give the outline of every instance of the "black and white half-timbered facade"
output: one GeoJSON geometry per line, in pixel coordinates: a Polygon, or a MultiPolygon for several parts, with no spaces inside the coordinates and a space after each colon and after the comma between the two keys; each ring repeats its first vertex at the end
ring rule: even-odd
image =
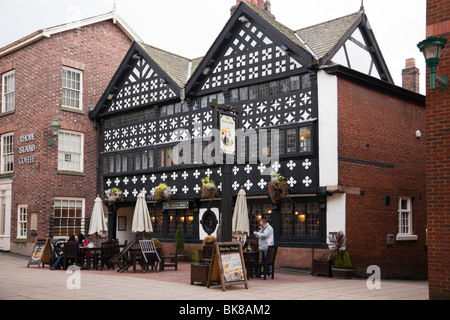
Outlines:
{"type": "MultiPolygon", "coordinates": [[[[326,186],[336,185],[337,150],[337,130],[333,130],[333,108],[326,109],[331,97],[336,94],[327,91],[330,76],[320,71],[323,67],[338,64],[386,81],[392,82],[371,30],[367,26],[363,11],[309,28],[294,31],[282,25],[267,12],[247,2],[242,2],[238,7],[204,58],[192,60],[140,43],[134,43],[100,101],[90,115],[99,129],[100,165],[104,191],[117,188],[123,192],[124,201],[111,206],[109,224],[111,237],[122,239],[133,236],[130,229],[134,205],[140,190],[148,197],[161,183],[171,187],[174,196],[172,200],[164,203],[147,198],[154,229],[153,237],[165,241],[173,241],[177,227],[181,224],[186,242],[197,243],[208,234],[204,214],[209,208],[216,216],[213,222],[220,221],[220,195],[214,199],[202,199],[202,178],[209,177],[218,186],[220,193],[230,191],[222,189],[222,164],[205,161],[205,152],[211,144],[217,116],[211,106],[215,103],[227,106],[232,110],[241,110],[240,122],[243,132],[256,132],[257,139],[247,136],[245,145],[240,145],[236,154],[245,155],[245,162],[233,164],[231,191],[234,198],[242,187],[247,194],[251,232],[258,229],[260,219],[265,218],[274,226],[276,243],[281,246],[307,247],[325,245],[328,232],[337,230],[346,224],[335,213],[330,220],[330,208],[338,212],[345,204],[335,198],[331,204],[326,186]],[[278,206],[273,204],[268,194],[268,186],[272,176],[266,172],[283,175],[290,188],[290,198],[278,206]],[[182,143],[189,144],[191,148],[184,148],[182,153],[173,154],[174,147],[182,143]],[[275,136],[275,128],[278,133],[278,157],[274,157],[275,136]],[[267,131],[266,139],[261,139],[261,131],[267,131]],[[178,157],[190,160],[179,164],[178,157]],[[269,158],[271,162],[261,161],[261,156],[269,158]]],[[[214,233],[217,226],[212,223],[214,233]]]]}

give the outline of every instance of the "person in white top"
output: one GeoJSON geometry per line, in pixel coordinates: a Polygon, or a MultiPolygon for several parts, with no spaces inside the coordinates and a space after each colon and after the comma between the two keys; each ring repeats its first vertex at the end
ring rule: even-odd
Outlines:
{"type": "MultiPolygon", "coordinates": [[[[258,244],[261,251],[261,262],[263,262],[264,263],[266,258],[268,247],[274,245],[274,234],[272,226],[264,219],[263,218],[260,222],[261,229],[258,231],[254,231],[254,235],[258,238],[258,244]]],[[[271,268],[269,265],[267,268],[267,273],[270,274],[271,272],[271,268]]]]}

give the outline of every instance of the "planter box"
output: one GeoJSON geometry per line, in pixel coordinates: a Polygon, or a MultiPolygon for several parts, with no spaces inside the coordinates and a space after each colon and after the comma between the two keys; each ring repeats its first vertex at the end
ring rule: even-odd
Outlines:
{"type": "Polygon", "coordinates": [[[312,275],[316,276],[321,275],[323,275],[327,277],[331,277],[331,261],[325,260],[313,259],[312,270],[312,275]]]}
{"type": "Polygon", "coordinates": [[[335,278],[347,279],[351,279],[353,277],[354,269],[354,268],[345,267],[333,266],[335,265],[331,266],[332,277],[335,278]]]}

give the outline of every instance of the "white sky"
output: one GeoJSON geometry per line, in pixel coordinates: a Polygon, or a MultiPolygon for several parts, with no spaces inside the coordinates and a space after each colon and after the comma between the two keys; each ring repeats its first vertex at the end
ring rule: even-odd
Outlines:
{"type": "MultiPolygon", "coordinates": [[[[230,16],[230,8],[237,3],[234,0],[117,0],[118,13],[145,42],[156,47],[190,58],[204,56],[225,25],[230,16]]],[[[425,39],[426,13],[426,0],[364,0],[365,11],[395,83],[401,87],[401,73],[407,58],[414,58],[421,73],[421,93],[425,95],[425,76],[426,72],[424,59],[416,44],[425,39]]],[[[0,48],[38,30],[112,11],[114,0],[0,0],[0,48]]],[[[294,30],[343,16],[358,11],[362,0],[271,0],[273,13],[279,22],[294,30]]]]}

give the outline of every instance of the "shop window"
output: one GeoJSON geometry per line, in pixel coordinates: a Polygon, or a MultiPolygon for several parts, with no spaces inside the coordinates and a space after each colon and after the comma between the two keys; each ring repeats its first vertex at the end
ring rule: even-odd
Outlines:
{"type": "Polygon", "coordinates": [[[82,88],[83,90],[82,83],[82,72],[74,69],[68,68],[63,68],[62,79],[62,106],[64,107],[71,108],[79,110],[82,110],[82,88]]]}
{"type": "Polygon", "coordinates": [[[7,134],[1,135],[1,168],[0,173],[4,174],[5,173],[12,173],[14,170],[14,133],[9,133],[7,134]]]}
{"type": "Polygon", "coordinates": [[[15,110],[15,71],[11,71],[2,75],[2,110],[1,108],[2,113],[10,112],[11,111],[15,110]]]}
{"type": "Polygon", "coordinates": [[[299,203],[283,203],[281,206],[281,235],[285,237],[320,237],[320,216],[319,205],[317,202],[305,203],[301,202],[299,203]]]}
{"type": "Polygon", "coordinates": [[[311,144],[311,127],[309,126],[307,127],[301,127],[299,130],[299,138],[300,142],[299,147],[300,148],[299,152],[308,152],[312,151],[311,144]]]}
{"type": "Polygon", "coordinates": [[[83,232],[84,226],[84,199],[58,198],[54,202],[54,219],[53,236],[66,236],[70,234],[78,234],[83,232]]]}
{"type": "Polygon", "coordinates": [[[161,234],[164,232],[163,229],[163,223],[164,219],[162,211],[163,210],[159,207],[151,207],[150,206],[149,211],[151,217],[153,229],[153,233],[157,234],[161,234]]]}
{"type": "Polygon", "coordinates": [[[62,131],[60,130],[58,138],[58,170],[81,172],[83,171],[83,153],[84,135],[81,133],[66,131],[62,131]]]}

